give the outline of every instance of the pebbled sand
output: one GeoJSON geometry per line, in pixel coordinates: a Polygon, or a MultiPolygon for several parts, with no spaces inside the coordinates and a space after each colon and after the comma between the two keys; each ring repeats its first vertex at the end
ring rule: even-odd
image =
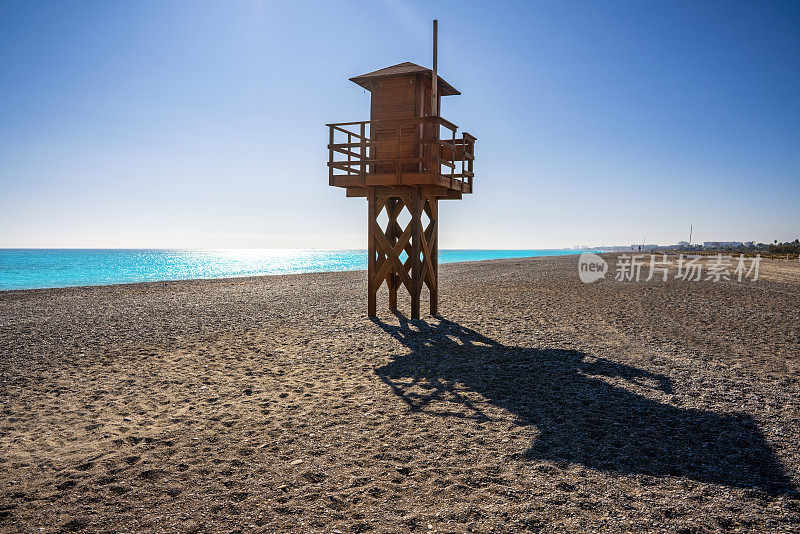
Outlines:
{"type": "Polygon", "coordinates": [[[586,286],[578,281],[575,257],[559,257],[440,265],[441,318],[412,322],[387,312],[385,294],[379,302],[380,321],[366,319],[364,272],[318,274],[0,293],[0,531],[317,532],[661,531],[666,532],[744,531],[798,532],[800,522],[800,265],[764,260],[758,283],[622,282],[607,280],[586,286]]]}

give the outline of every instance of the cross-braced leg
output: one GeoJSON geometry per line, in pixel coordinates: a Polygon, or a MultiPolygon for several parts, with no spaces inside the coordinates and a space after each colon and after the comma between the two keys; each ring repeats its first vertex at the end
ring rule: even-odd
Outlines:
{"type": "Polygon", "coordinates": [[[422,245],[424,238],[421,221],[422,209],[422,199],[418,188],[413,188],[411,194],[411,222],[412,244],[411,265],[412,276],[411,293],[411,319],[420,319],[420,301],[423,282],[422,278],[423,274],[421,258],[422,250],[422,245]]]}
{"type": "MultiPolygon", "coordinates": [[[[397,221],[397,217],[403,206],[401,199],[397,197],[392,197],[387,202],[387,212],[388,216],[387,235],[387,239],[391,247],[395,246],[399,237],[402,233],[397,221]]],[[[389,306],[390,310],[397,310],[397,292],[399,284],[399,275],[393,265],[387,278],[387,284],[389,292],[389,306]]]]}

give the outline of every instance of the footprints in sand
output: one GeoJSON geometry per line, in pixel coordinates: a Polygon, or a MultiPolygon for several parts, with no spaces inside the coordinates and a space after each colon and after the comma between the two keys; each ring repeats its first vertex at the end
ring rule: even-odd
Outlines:
{"type": "Polygon", "coordinates": [[[56,489],[60,491],[64,491],[69,490],[73,488],[77,485],[77,481],[75,480],[69,479],[71,480],[66,480],[56,485],[56,489]]]}
{"type": "Polygon", "coordinates": [[[142,471],[138,474],[138,478],[147,481],[151,482],[156,481],[162,479],[166,475],[165,471],[158,469],[149,469],[142,471]]]}

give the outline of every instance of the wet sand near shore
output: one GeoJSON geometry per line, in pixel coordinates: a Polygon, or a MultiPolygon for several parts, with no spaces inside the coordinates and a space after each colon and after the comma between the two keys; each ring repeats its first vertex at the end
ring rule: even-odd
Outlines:
{"type": "MultiPolygon", "coordinates": [[[[800,264],[763,259],[758,282],[617,282],[611,278],[584,285],[577,276],[577,255],[440,265],[440,317],[413,321],[388,311],[386,293],[379,295],[378,320],[367,319],[365,273],[349,272],[41,290],[0,292],[0,532],[109,531],[202,532],[464,532],[583,531],[674,532],[739,531],[798,532],[800,524],[800,264]]],[[[400,312],[408,313],[409,303],[400,297],[400,312]]]]}

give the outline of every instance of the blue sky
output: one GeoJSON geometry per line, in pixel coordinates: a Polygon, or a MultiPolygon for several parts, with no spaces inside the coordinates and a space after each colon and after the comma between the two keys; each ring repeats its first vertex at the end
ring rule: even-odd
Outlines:
{"type": "Polygon", "coordinates": [[[281,247],[364,248],[366,240],[365,203],[327,185],[327,122],[369,119],[369,95],[347,78],[406,60],[430,66],[431,19],[439,18],[439,72],[463,94],[443,99],[442,115],[477,137],[475,194],[440,206],[440,246],[444,248],[547,248],[618,243],[671,243],[686,238],[693,223],[695,240],[794,240],[800,233],[800,2],[406,2],[122,1],[49,2],[0,0],[0,247],[281,247]]]}

